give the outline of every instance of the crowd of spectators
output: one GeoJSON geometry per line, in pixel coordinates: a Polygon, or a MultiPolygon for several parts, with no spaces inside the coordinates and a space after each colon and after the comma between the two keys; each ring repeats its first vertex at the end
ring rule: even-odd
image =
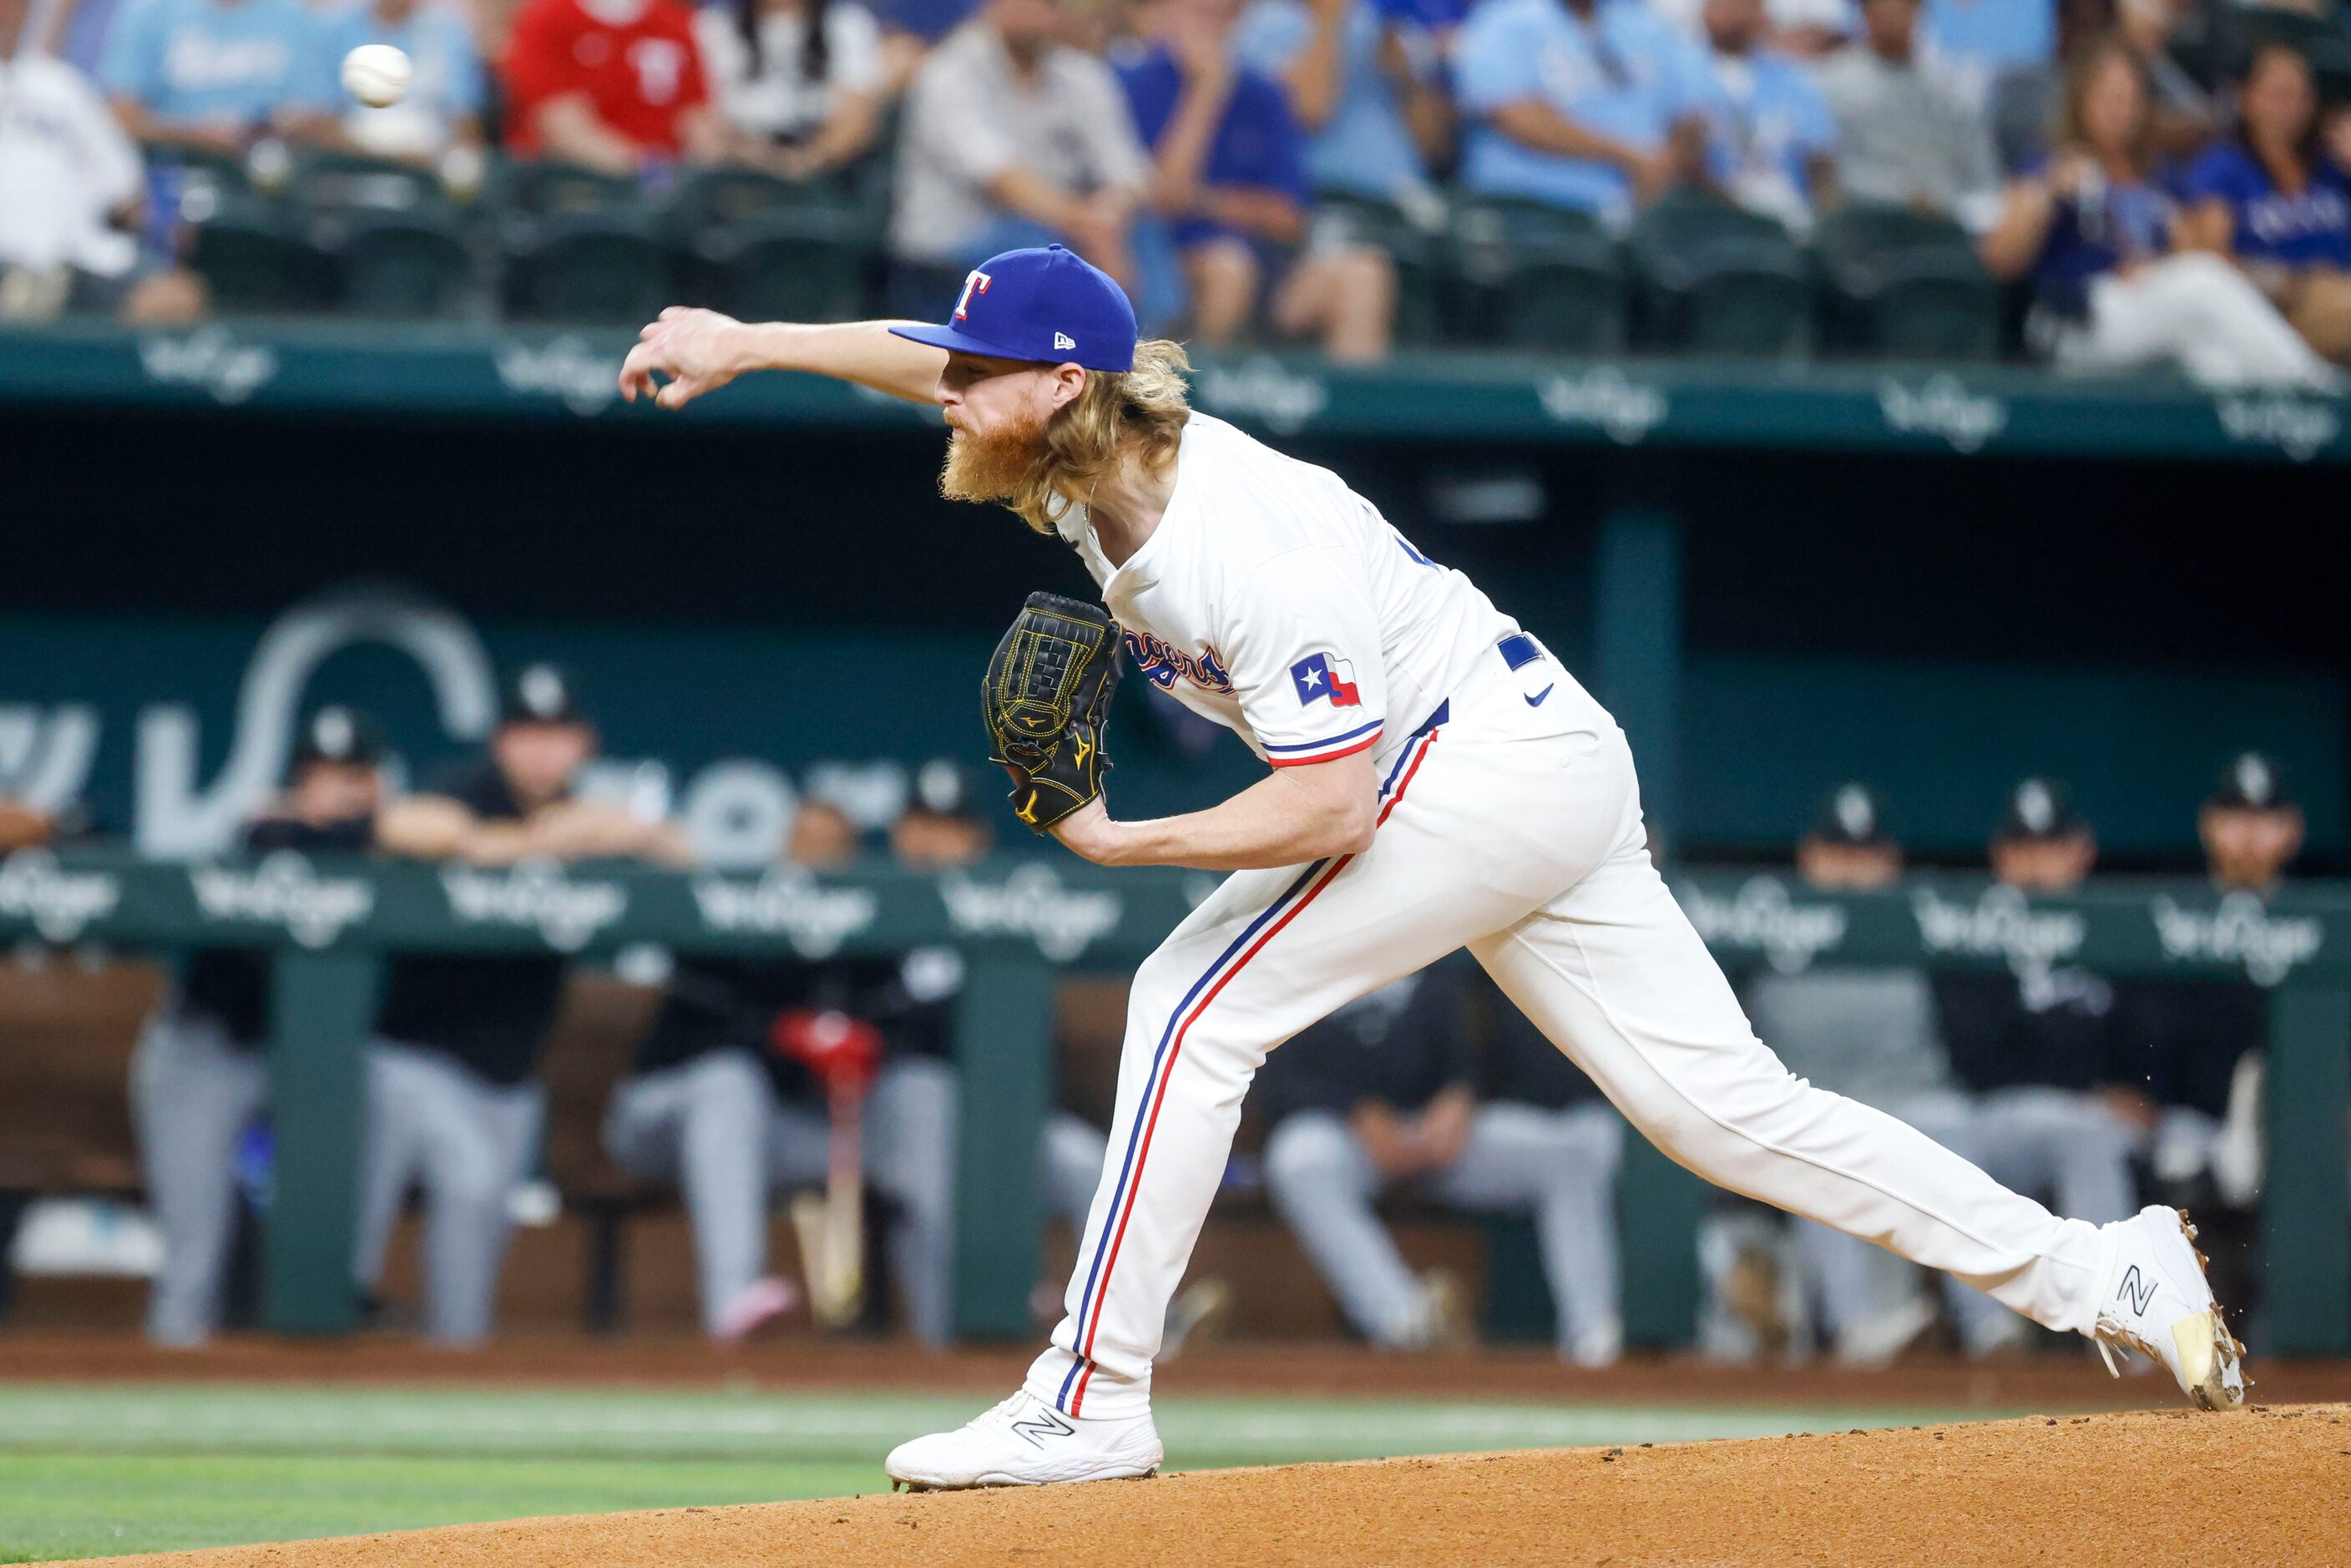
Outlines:
{"type": "Polygon", "coordinates": [[[693,166],[739,165],[794,182],[859,180],[887,192],[893,308],[935,314],[975,262],[1010,245],[1062,240],[1126,282],[1147,325],[1214,346],[1249,339],[1313,342],[1336,360],[1377,360],[1391,345],[1399,285],[1390,226],[1442,228],[1448,199],[1530,203],[1623,231],[1660,203],[1709,201],[1763,214],[1800,240],[1839,207],[1889,206],[1950,220],[2030,305],[2026,343],[2064,368],[2108,371],[2168,363],[2209,382],[2335,385],[2334,361],[2351,353],[2351,122],[2314,70],[2351,47],[2328,0],[2283,0],[2284,33],[2231,30],[2231,0],[0,0],[0,314],[110,306],[157,318],[201,309],[201,290],[174,265],[173,160],[286,158],[322,148],[429,164],[456,191],[478,188],[486,154],[559,161],[664,189],[693,166]],[[338,62],[360,42],[395,43],[416,63],[415,86],[392,108],[360,108],[337,85],[338,62]]]}
{"type": "MultiPolygon", "coordinates": [[[[1563,1360],[1604,1366],[1623,1351],[1614,1210],[1625,1128],[1585,1077],[1469,965],[1447,962],[1366,996],[1274,1052],[1253,1095],[1263,1196],[1364,1339],[1399,1351],[1458,1343],[1471,1332],[1473,1291],[1452,1273],[1413,1270],[1386,1227],[1395,1204],[1525,1218],[1534,1228],[1563,1360]]],[[[1759,967],[1741,987],[1755,1029],[1793,1073],[1904,1118],[2008,1184],[2091,1222],[2124,1218],[2148,1200],[2242,1214],[2259,1187],[2258,1080],[2266,1004],[2251,985],[2117,978],[2062,960],[1948,973],[1830,958],[1791,972],[1759,967]]],[[[659,975],[660,1000],[603,1112],[603,1151],[632,1179],[680,1193],[690,1219],[705,1333],[731,1343],[793,1311],[804,1291],[768,1257],[773,1196],[823,1186],[841,1093],[860,1092],[864,1175],[884,1214],[883,1261],[907,1332],[931,1345],[950,1338],[959,1092],[950,1025],[963,960],[945,948],[852,957],[683,958],[659,975]]],[[[392,962],[366,1055],[355,1291],[378,1301],[391,1238],[411,1191],[423,1195],[418,1327],[440,1342],[468,1345],[488,1336],[517,1206],[547,1135],[546,1055],[565,987],[565,957],[405,955],[392,962]]],[[[500,721],[483,752],[394,797],[382,785],[383,746],[365,716],[329,707],[305,722],[281,793],[246,828],[249,849],[359,852],[486,865],[616,857],[684,865],[692,852],[659,810],[580,793],[598,734],[560,669],[533,664],[507,681],[500,721]]],[[[266,961],[258,953],[191,954],[141,1036],[131,1072],[133,1120],[164,1252],[147,1324],[161,1343],[198,1343],[216,1326],[253,1126],[266,1116],[266,961]]],[[[2011,1354],[2032,1338],[2024,1320],[1954,1281],[1928,1285],[1855,1238],[1757,1213],[1785,1289],[1741,1290],[1741,1260],[1716,1268],[1718,1297],[1770,1323],[1710,1342],[1719,1352],[1807,1343],[1856,1364],[1888,1360],[1939,1321],[1968,1354],[2011,1354]]],[[[2304,820],[2273,763],[2248,752],[2227,768],[2196,823],[2214,889],[2267,899],[2303,847],[2304,820]]],[[[2053,780],[2020,781],[1987,844],[1993,884],[2030,895],[2073,892],[2097,864],[2095,831],[2053,780]]],[[[1868,787],[1841,785],[1793,852],[1796,881],[1826,891],[1884,889],[1905,873],[1905,851],[1868,787]]],[[[993,838],[959,768],[941,761],[920,768],[882,852],[917,873],[958,869],[987,853],[993,838]]],[[[1108,1146],[1099,1112],[1071,1100],[1047,1121],[1037,1175],[1050,1214],[1082,1227],[1108,1146]]],[[[780,862],[817,873],[840,869],[870,849],[844,810],[816,798],[801,802],[780,862]]],[[[1228,1300],[1221,1281],[1196,1281],[1170,1313],[1174,1339],[1228,1300]]]]}

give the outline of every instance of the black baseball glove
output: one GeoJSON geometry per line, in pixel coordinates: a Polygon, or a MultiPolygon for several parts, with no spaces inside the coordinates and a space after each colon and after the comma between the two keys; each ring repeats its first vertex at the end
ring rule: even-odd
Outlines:
{"type": "Polygon", "coordinates": [[[1109,707],[1119,674],[1117,624],[1097,605],[1035,591],[992,655],[983,685],[983,710],[991,742],[990,760],[1012,768],[1016,785],[1009,798],[1017,816],[1040,833],[1102,793],[1102,775],[1112,766],[1104,749],[1109,707]]]}

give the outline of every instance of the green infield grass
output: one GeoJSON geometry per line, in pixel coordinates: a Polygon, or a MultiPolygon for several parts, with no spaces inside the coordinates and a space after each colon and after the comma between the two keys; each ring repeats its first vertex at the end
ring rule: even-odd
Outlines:
{"type": "MultiPolygon", "coordinates": [[[[986,1402],[967,1396],[517,1387],[388,1388],[379,1385],[80,1385],[21,1383],[0,1387],[0,1563],[295,1539],[530,1516],[851,1495],[886,1489],[879,1461],[896,1440],[967,1419],[986,1402]]],[[[1987,1418],[2009,1412],[1834,1407],[1632,1406],[1393,1400],[1169,1398],[1157,1410],[1172,1468],[1194,1469],[1499,1448],[1673,1441],[1987,1418]]]]}

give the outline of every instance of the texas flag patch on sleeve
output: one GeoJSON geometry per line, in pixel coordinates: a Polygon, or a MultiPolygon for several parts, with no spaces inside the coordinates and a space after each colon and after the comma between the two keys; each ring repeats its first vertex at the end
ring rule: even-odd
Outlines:
{"type": "Polygon", "coordinates": [[[1313,653],[1293,664],[1290,669],[1301,706],[1325,700],[1332,708],[1360,706],[1360,692],[1353,678],[1353,665],[1347,661],[1328,653],[1313,653]]]}

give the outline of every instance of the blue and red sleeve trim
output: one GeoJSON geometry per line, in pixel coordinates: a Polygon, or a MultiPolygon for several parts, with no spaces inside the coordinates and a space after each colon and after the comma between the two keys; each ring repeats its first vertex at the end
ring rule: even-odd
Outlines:
{"type": "Polygon", "coordinates": [[[1264,742],[1268,763],[1279,767],[1324,762],[1351,755],[1375,745],[1380,738],[1384,721],[1376,719],[1339,735],[1309,741],[1284,743],[1264,742]]]}

